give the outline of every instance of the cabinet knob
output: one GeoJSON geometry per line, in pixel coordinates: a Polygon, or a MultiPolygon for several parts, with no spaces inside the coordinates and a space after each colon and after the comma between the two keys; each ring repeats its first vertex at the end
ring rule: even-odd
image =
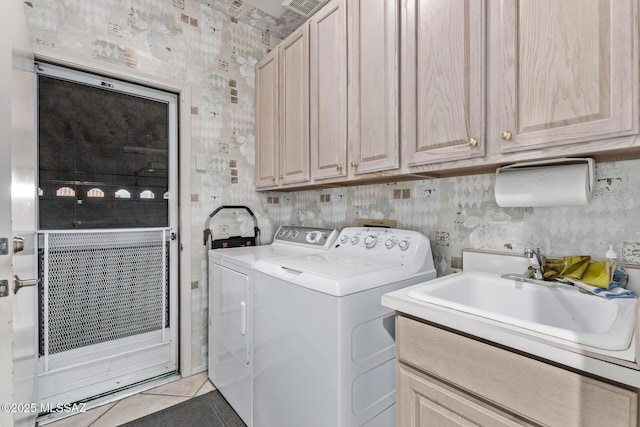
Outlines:
{"type": "Polygon", "coordinates": [[[357,168],[359,164],[358,162],[354,161],[353,162],[352,160],[351,165],[353,168],[357,168]]]}
{"type": "Polygon", "coordinates": [[[470,138],[468,142],[468,146],[473,148],[478,146],[478,140],[475,138],[470,138]]]}
{"type": "Polygon", "coordinates": [[[275,176],[272,176],[271,179],[272,182],[275,182],[276,180],[275,176]]]}
{"type": "Polygon", "coordinates": [[[338,163],[336,166],[336,169],[339,171],[341,171],[343,167],[342,164],[338,163]]]}
{"type": "Polygon", "coordinates": [[[282,181],[284,177],[283,175],[280,175],[279,178],[280,181],[282,181]]]}
{"type": "Polygon", "coordinates": [[[501,135],[501,139],[506,141],[510,141],[512,138],[512,132],[510,131],[503,131],[501,135]]]}

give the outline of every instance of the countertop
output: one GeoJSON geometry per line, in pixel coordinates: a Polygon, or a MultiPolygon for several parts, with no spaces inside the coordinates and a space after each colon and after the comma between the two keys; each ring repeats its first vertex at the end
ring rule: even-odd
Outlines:
{"type": "MultiPolygon", "coordinates": [[[[638,330],[637,326],[630,348],[621,352],[605,351],[594,352],[587,347],[571,344],[564,341],[518,328],[510,328],[506,325],[489,319],[479,319],[478,317],[411,298],[407,293],[414,287],[408,287],[383,295],[382,305],[393,310],[430,323],[529,355],[555,364],[574,369],[629,386],[640,388],[640,366],[635,362],[638,330]]],[[[475,271],[480,267],[486,272],[521,272],[528,264],[527,258],[464,251],[464,259],[465,271],[475,271]]]]}

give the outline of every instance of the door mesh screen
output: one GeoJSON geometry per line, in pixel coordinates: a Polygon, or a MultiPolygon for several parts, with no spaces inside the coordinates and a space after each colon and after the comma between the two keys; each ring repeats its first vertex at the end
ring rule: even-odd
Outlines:
{"type": "Polygon", "coordinates": [[[40,263],[41,280],[40,291],[40,355],[44,354],[48,347],[49,355],[156,330],[168,325],[168,255],[167,230],[147,230],[96,232],[44,232],[40,263]]]}

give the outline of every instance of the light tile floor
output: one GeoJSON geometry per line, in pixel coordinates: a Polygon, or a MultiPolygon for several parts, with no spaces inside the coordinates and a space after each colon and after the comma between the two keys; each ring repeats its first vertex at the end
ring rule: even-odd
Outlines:
{"type": "Polygon", "coordinates": [[[201,373],[165,384],[115,402],[109,403],[79,414],[68,417],[52,423],[46,424],[46,427],[114,427],[161,410],[205,393],[215,390],[205,371],[201,373]]]}

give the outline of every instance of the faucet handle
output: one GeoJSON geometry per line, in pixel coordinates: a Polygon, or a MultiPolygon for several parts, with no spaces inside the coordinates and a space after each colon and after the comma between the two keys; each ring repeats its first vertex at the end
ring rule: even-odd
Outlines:
{"type": "Polygon", "coordinates": [[[542,260],[540,256],[540,251],[538,247],[536,250],[529,248],[525,248],[524,253],[525,256],[530,259],[530,263],[534,270],[534,278],[539,279],[543,279],[543,271],[542,260]]]}

